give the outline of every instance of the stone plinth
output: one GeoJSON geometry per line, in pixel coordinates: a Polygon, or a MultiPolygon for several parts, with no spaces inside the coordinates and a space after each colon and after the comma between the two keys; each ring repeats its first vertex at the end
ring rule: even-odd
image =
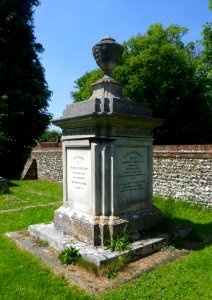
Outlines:
{"type": "MultiPolygon", "coordinates": [[[[54,248],[58,251],[61,251],[71,246],[77,248],[80,252],[84,259],[88,260],[94,264],[98,267],[102,267],[106,263],[109,261],[112,261],[119,257],[123,257],[127,254],[131,261],[135,260],[142,257],[146,256],[160,250],[163,244],[168,241],[171,235],[165,234],[157,234],[157,237],[153,237],[143,238],[138,241],[132,242],[129,250],[120,252],[112,252],[100,246],[94,246],[90,244],[80,241],[76,239],[71,235],[64,234],[62,231],[55,230],[54,223],[48,224],[29,225],[29,232],[32,237],[38,237],[43,240],[48,240],[50,246],[54,248]]],[[[9,236],[13,237],[14,235],[16,236],[20,234],[20,233],[9,233],[9,236]]]]}

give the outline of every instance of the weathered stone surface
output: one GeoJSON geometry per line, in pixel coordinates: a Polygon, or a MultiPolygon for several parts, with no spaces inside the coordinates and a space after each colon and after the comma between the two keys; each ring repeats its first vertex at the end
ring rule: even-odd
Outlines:
{"type": "Polygon", "coordinates": [[[74,238],[71,235],[65,234],[61,231],[55,230],[53,222],[50,224],[44,224],[30,225],[29,228],[30,235],[36,238],[40,238],[42,240],[48,240],[49,244],[54,248],[60,251],[71,246],[77,248],[85,259],[94,263],[98,267],[118,257],[128,254],[129,259],[132,261],[144,256],[151,254],[160,250],[163,244],[170,236],[166,234],[162,234],[155,237],[156,238],[142,239],[132,243],[130,250],[119,252],[112,252],[104,247],[99,246],[99,247],[94,246],[74,238]]]}
{"type": "Polygon", "coordinates": [[[116,81],[110,77],[106,76],[104,76],[104,77],[91,85],[93,92],[90,98],[91,99],[96,99],[94,98],[103,99],[113,98],[116,99],[124,99],[124,97],[122,91],[122,84],[116,81]]]}
{"type": "Polygon", "coordinates": [[[56,230],[64,232],[83,242],[97,246],[100,245],[104,245],[106,241],[110,240],[111,238],[120,235],[121,237],[124,228],[126,225],[127,231],[133,241],[142,238],[143,233],[141,231],[150,229],[161,221],[161,215],[160,210],[152,206],[141,211],[128,213],[123,214],[119,216],[93,216],[86,214],[81,213],[67,207],[62,206],[57,210],[55,211],[54,220],[54,225],[56,230]]]}
{"type": "Polygon", "coordinates": [[[94,58],[95,58],[96,62],[106,75],[111,76],[112,72],[116,65],[120,63],[123,51],[123,47],[119,44],[113,39],[109,36],[105,36],[100,42],[93,46],[92,50],[94,58]]]}
{"type": "Polygon", "coordinates": [[[80,128],[89,126],[108,127],[112,125],[115,127],[121,125],[127,128],[147,128],[151,129],[151,130],[157,126],[161,125],[162,121],[158,119],[152,117],[152,112],[148,105],[143,103],[137,103],[131,102],[125,99],[121,99],[112,97],[105,97],[101,98],[92,98],[92,99],[68,105],[65,110],[62,117],[53,121],[53,124],[59,126],[63,129],[70,128],[78,128],[80,120],[80,128]]]}
{"type": "Polygon", "coordinates": [[[8,189],[7,181],[2,177],[0,177],[0,194],[6,193],[9,192],[9,187],[8,189]]]}
{"type": "Polygon", "coordinates": [[[119,138],[111,139],[94,139],[73,140],[68,136],[63,136],[63,149],[64,157],[63,161],[64,181],[64,206],[55,212],[54,224],[57,229],[70,234],[83,241],[96,245],[102,244],[107,240],[121,233],[126,224],[133,239],[138,238],[142,230],[151,228],[160,220],[160,212],[152,206],[152,186],[151,182],[152,178],[152,160],[151,155],[152,141],[148,139],[140,139],[136,138],[126,139],[119,138]]]}

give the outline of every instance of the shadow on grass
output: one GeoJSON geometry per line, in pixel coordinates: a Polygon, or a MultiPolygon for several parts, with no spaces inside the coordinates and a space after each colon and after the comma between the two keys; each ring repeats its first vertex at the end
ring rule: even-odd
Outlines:
{"type": "Polygon", "coordinates": [[[10,180],[7,180],[7,183],[9,188],[12,187],[16,187],[21,186],[19,184],[15,183],[10,180]]]}
{"type": "Polygon", "coordinates": [[[171,234],[171,237],[168,243],[178,249],[197,250],[203,249],[212,243],[212,222],[201,224],[203,223],[197,223],[190,221],[192,220],[177,218],[179,217],[171,217],[163,216],[163,218],[160,227],[156,229],[171,234]],[[190,228],[190,233],[189,231],[190,228]],[[187,235],[186,233],[187,230],[187,235]]]}
{"type": "Polygon", "coordinates": [[[172,242],[173,242],[175,247],[183,247],[187,249],[196,249],[203,248],[207,245],[212,242],[212,211],[208,208],[203,207],[198,204],[190,202],[186,200],[180,199],[175,199],[171,197],[165,198],[159,195],[155,195],[153,201],[155,206],[159,208],[162,214],[162,221],[160,225],[156,230],[161,230],[161,232],[165,232],[172,233],[176,232],[175,237],[172,242]],[[176,228],[190,228],[190,233],[182,240],[177,234],[177,230],[175,231],[176,228]]]}
{"type": "Polygon", "coordinates": [[[7,182],[8,190],[3,193],[9,195],[13,194],[13,192],[9,189],[12,187],[19,187],[20,185],[15,183],[10,180],[7,180],[7,182]]]}

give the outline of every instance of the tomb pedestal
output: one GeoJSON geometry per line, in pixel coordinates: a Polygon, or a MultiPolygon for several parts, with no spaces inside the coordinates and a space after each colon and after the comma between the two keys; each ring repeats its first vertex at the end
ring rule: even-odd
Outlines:
{"type": "MultiPolygon", "coordinates": [[[[111,77],[112,70],[120,59],[122,48],[111,37],[106,37],[93,48],[94,56],[106,75],[100,80],[92,85],[93,93],[89,100],[68,105],[60,119],[54,120],[53,124],[60,127],[63,133],[62,139],[63,155],[63,206],[56,210],[54,216],[54,228],[59,231],[76,239],[95,246],[102,245],[111,238],[121,234],[125,227],[132,241],[141,238],[143,230],[150,229],[160,221],[160,211],[152,205],[152,155],[153,129],[162,124],[161,120],[152,117],[152,112],[148,105],[143,103],[136,103],[125,99],[122,93],[122,85],[111,77]]],[[[40,235],[32,225],[30,231],[36,235],[40,235]]]]}
{"type": "MultiPolygon", "coordinates": [[[[152,228],[160,220],[160,211],[152,205],[152,144],[153,138],[152,133],[154,128],[161,124],[161,120],[152,118],[148,105],[144,104],[133,103],[110,94],[108,97],[95,98],[68,106],[62,118],[52,122],[63,129],[63,168],[64,188],[63,192],[64,198],[63,206],[55,212],[54,222],[55,228],[73,236],[82,241],[96,245],[103,245],[105,241],[121,233],[125,225],[132,239],[138,239],[142,234],[142,230],[152,228]]],[[[110,91],[110,79],[107,77],[107,86],[110,91]]],[[[105,85],[105,78],[98,85],[105,85]]]]}

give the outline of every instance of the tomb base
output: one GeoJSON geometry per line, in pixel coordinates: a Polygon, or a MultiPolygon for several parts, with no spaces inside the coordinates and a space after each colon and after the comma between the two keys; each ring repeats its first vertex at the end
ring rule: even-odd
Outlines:
{"type": "Polygon", "coordinates": [[[142,238],[142,231],[147,230],[159,223],[161,219],[161,215],[160,210],[155,207],[151,205],[150,207],[146,208],[139,212],[137,211],[123,214],[119,216],[91,216],[84,214],[78,212],[69,208],[63,206],[55,211],[54,222],[55,229],[64,233],[72,236],[77,239],[81,241],[95,246],[102,245],[102,246],[109,240],[114,237],[121,236],[125,227],[126,227],[126,232],[130,237],[131,242],[142,238]]]}
{"type": "MultiPolygon", "coordinates": [[[[83,242],[78,240],[73,237],[55,229],[54,223],[47,224],[42,224],[30,225],[29,228],[30,236],[36,238],[43,240],[48,241],[49,245],[58,251],[61,251],[71,246],[79,250],[80,253],[84,259],[90,261],[98,267],[100,267],[118,258],[124,257],[128,257],[129,261],[132,261],[159,251],[163,245],[170,237],[170,235],[165,233],[159,233],[150,237],[144,237],[141,239],[130,244],[130,249],[125,251],[117,252],[113,252],[101,246],[94,246],[83,242]]],[[[18,238],[18,244],[20,244],[20,232],[16,232],[14,233],[10,233],[7,235],[14,239],[18,238]]],[[[30,245],[29,250],[33,249],[33,245],[30,245]]],[[[26,245],[26,242],[23,243],[26,245]]]]}

